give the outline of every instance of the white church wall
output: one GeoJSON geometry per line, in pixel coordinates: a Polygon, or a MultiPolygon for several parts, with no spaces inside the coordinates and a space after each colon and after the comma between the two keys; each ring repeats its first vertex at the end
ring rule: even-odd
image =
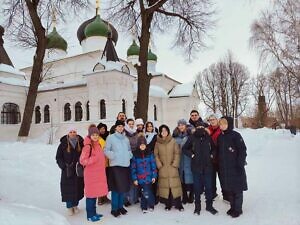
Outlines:
{"type": "Polygon", "coordinates": [[[170,79],[163,75],[155,75],[151,80],[151,85],[156,85],[161,87],[167,91],[167,92],[169,91],[175,86],[181,83],[175,81],[175,80],[170,79]]]}

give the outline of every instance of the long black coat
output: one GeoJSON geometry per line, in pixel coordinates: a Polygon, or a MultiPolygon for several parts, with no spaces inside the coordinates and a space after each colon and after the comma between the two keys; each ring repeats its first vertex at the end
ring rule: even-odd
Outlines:
{"type": "MultiPolygon", "coordinates": [[[[63,202],[72,201],[78,201],[83,198],[84,194],[84,182],[82,177],[77,177],[75,169],[76,164],[79,160],[82,151],[78,152],[78,145],[77,143],[75,150],[69,142],[67,135],[61,137],[60,144],[58,147],[56,157],[56,161],[58,165],[61,170],[61,179],[60,184],[62,200],[63,202]],[[72,164],[72,176],[68,178],[67,173],[66,164],[72,164]],[[68,144],[70,148],[70,152],[67,152],[68,144]]],[[[80,148],[82,149],[83,145],[83,140],[81,136],[77,136],[79,141],[80,148]]]]}
{"type": "Polygon", "coordinates": [[[228,129],[220,134],[217,140],[218,152],[217,150],[218,157],[219,169],[219,173],[222,190],[230,192],[238,193],[244,191],[248,189],[245,168],[244,168],[246,160],[246,147],[242,137],[239,133],[233,130],[233,119],[230,117],[224,117],[228,122],[228,129]]]}
{"type": "Polygon", "coordinates": [[[185,155],[192,158],[191,163],[191,169],[193,173],[212,173],[213,166],[212,163],[212,159],[215,155],[214,150],[212,147],[213,143],[211,138],[206,132],[204,129],[200,129],[202,133],[198,136],[197,131],[191,135],[189,137],[185,144],[183,145],[182,150],[185,155]],[[193,159],[192,155],[194,155],[193,159]]]}

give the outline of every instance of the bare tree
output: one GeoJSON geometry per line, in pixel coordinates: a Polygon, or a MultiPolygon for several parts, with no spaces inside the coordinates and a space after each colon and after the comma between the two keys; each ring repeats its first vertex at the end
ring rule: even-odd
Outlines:
{"type": "Polygon", "coordinates": [[[267,64],[271,64],[270,72],[273,72],[274,65],[283,69],[284,73],[288,73],[295,78],[299,86],[300,79],[300,0],[274,0],[270,8],[261,12],[260,18],[253,23],[251,29],[252,35],[250,39],[250,45],[259,51],[261,64],[264,64],[264,68],[267,64]]]}
{"type": "Polygon", "coordinates": [[[89,0],[27,0],[22,1],[18,0],[4,0],[2,4],[3,11],[6,18],[6,25],[9,29],[11,38],[20,46],[28,48],[36,48],[33,60],[33,65],[30,80],[30,84],[20,129],[18,134],[19,138],[28,136],[29,134],[32,118],[34,107],[36,101],[38,86],[42,80],[43,76],[43,62],[47,45],[47,31],[51,22],[52,11],[55,11],[60,19],[64,19],[64,15],[69,14],[72,9],[75,14],[79,9],[81,10],[89,5],[89,0]]]}
{"type": "Polygon", "coordinates": [[[173,0],[112,0],[108,13],[109,19],[114,21],[127,32],[133,30],[140,43],[139,64],[135,65],[138,73],[138,89],[136,110],[137,116],[147,120],[150,81],[152,76],[147,72],[147,61],[148,47],[151,33],[159,32],[162,33],[175,31],[174,40],[174,46],[182,48],[188,59],[192,58],[194,52],[199,50],[205,46],[204,41],[208,31],[214,24],[213,16],[215,12],[212,8],[211,0],[197,0],[193,1],[173,0]]]}
{"type": "Polygon", "coordinates": [[[279,113],[280,119],[280,120],[284,122],[286,127],[291,126],[290,121],[292,121],[295,117],[296,116],[300,117],[293,112],[297,111],[297,107],[298,108],[300,103],[299,101],[300,99],[299,90],[296,86],[298,85],[295,81],[295,77],[289,73],[285,73],[281,70],[279,68],[274,72],[273,72],[270,78],[270,84],[275,94],[277,108],[279,113]]]}
{"type": "Polygon", "coordinates": [[[228,52],[225,58],[215,64],[213,64],[207,69],[198,75],[197,82],[199,86],[200,97],[201,96],[204,103],[208,108],[214,112],[218,111],[223,115],[227,115],[232,116],[235,120],[235,126],[238,127],[238,118],[245,110],[248,102],[249,90],[249,72],[247,68],[243,65],[235,61],[234,60],[231,52],[228,52]]]}

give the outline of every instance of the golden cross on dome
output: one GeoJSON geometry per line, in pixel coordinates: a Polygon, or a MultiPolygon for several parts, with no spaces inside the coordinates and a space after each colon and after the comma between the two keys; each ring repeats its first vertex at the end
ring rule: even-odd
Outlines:
{"type": "Polygon", "coordinates": [[[100,10],[100,0],[96,0],[96,15],[98,15],[100,10]]]}

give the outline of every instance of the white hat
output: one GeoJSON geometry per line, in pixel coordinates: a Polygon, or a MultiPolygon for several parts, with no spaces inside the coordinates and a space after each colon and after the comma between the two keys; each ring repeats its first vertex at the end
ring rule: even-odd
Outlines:
{"type": "Polygon", "coordinates": [[[69,133],[73,131],[77,132],[77,129],[74,127],[69,127],[67,131],[69,132],[67,133],[69,133]]]}
{"type": "Polygon", "coordinates": [[[141,118],[139,118],[135,120],[135,125],[144,125],[143,119],[141,118]]]}

